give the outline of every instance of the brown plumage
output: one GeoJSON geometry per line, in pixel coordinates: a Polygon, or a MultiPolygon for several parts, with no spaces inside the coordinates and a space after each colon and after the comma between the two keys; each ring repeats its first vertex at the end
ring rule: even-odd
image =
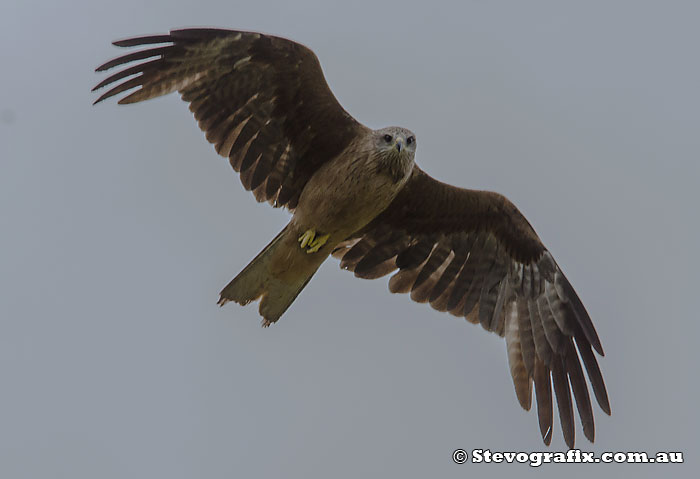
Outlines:
{"type": "Polygon", "coordinates": [[[586,438],[594,440],[593,412],[584,370],[600,408],[611,414],[606,390],[594,351],[603,356],[602,346],[586,310],[574,290],[527,220],[510,201],[498,193],[461,189],[435,180],[414,165],[415,138],[410,131],[395,127],[374,131],[358,123],[337,102],[326,82],[316,56],[308,48],[288,40],[258,33],[208,29],[191,29],[115,42],[119,47],[152,46],[105,63],[98,71],[137,62],[105,79],[94,88],[112,87],[95,102],[135,89],[118,102],[132,103],[179,91],[217,152],[228,159],[247,190],[251,190],[257,200],[288,208],[294,214],[288,226],[222,291],[220,305],[230,300],[245,304],[258,299],[265,326],[277,321],[330,254],[340,259],[340,266],[365,279],[377,278],[395,272],[388,283],[391,293],[409,293],[412,299],[459,317],[505,337],[508,359],[518,401],[525,410],[531,408],[533,383],[542,438],[547,445],[552,439],[553,400],[555,396],[566,444],[574,447],[574,400],[586,438]],[[302,236],[310,231],[326,235],[316,248],[308,247],[302,236]]]}

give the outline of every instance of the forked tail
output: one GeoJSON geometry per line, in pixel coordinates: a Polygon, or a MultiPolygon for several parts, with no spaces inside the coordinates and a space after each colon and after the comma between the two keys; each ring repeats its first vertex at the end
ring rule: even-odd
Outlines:
{"type": "Polygon", "coordinates": [[[221,291],[218,304],[222,306],[230,301],[245,305],[260,298],[259,310],[265,328],[278,320],[289,307],[314,274],[327,255],[322,253],[307,254],[299,245],[293,229],[288,225],[221,291]]]}

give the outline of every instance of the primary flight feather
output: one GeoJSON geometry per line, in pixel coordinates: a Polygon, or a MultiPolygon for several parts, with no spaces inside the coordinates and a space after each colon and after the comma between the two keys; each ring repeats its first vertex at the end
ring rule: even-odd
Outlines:
{"type": "Polygon", "coordinates": [[[327,85],[316,55],[305,46],[283,38],[251,32],[211,29],[184,29],[165,35],[140,37],[114,42],[118,47],[150,47],[121,56],[96,68],[101,71],[132,64],[100,82],[93,90],[111,86],[95,103],[128,91],[119,104],[134,103],[178,91],[218,153],[228,159],[247,190],[252,191],[257,200],[288,208],[293,214],[289,223],[255,259],[222,290],[219,305],[232,301],[244,305],[257,299],[264,326],[277,322],[328,256],[339,257],[341,267],[362,278],[377,278],[398,270],[388,282],[392,293],[409,293],[412,299],[467,320],[505,337],[509,364],[517,398],[524,409],[531,409],[533,383],[542,438],[547,445],[552,440],[553,389],[566,445],[574,446],[574,399],[586,438],[595,440],[592,406],[583,368],[600,408],[610,415],[607,393],[594,351],[603,356],[602,345],[582,302],[527,220],[510,201],[500,194],[459,188],[436,181],[415,165],[416,136],[406,128],[394,127],[373,130],[357,122],[340,105],[327,85]]]}

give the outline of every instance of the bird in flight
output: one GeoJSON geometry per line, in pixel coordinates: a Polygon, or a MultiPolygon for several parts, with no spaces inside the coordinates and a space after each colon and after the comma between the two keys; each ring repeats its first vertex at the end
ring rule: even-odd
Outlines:
{"type": "Polygon", "coordinates": [[[541,434],[545,444],[551,444],[554,397],[566,445],[574,447],[574,399],[585,437],[594,441],[592,404],[583,368],[601,410],[610,415],[609,401],[595,352],[602,356],[604,351],[589,315],[566,277],[524,216],[508,199],[497,193],[459,188],[435,180],[415,165],[416,137],[408,128],[390,127],[374,130],[362,125],[343,109],[328,86],[316,55],[307,47],[284,38],[252,32],[212,29],[181,29],[162,35],[138,37],[114,42],[118,47],[144,47],[98,66],[97,72],[123,67],[93,88],[110,87],[95,103],[127,91],[118,104],[135,103],[178,91],[219,155],[226,157],[246,188],[260,201],[287,208],[293,215],[284,229],[220,292],[220,306],[232,300],[242,305],[258,300],[264,328],[277,321],[329,256],[339,258],[340,266],[360,278],[373,279],[394,273],[388,284],[391,293],[409,293],[411,299],[474,323],[505,338],[507,355],[517,398],[523,409],[530,410],[534,390],[541,434]]]}

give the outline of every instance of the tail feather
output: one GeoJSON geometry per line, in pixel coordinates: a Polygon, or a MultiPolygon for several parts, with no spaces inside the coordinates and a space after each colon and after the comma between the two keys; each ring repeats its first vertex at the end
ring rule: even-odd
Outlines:
{"type": "Polygon", "coordinates": [[[218,304],[222,306],[230,301],[245,305],[260,298],[259,312],[263,319],[263,328],[277,321],[288,308],[307,284],[327,255],[315,254],[308,255],[299,247],[294,233],[288,225],[222,290],[218,304]]]}
{"type": "Polygon", "coordinates": [[[244,305],[256,300],[263,294],[270,262],[272,258],[272,254],[275,250],[286,230],[286,227],[220,292],[220,298],[217,304],[222,306],[231,301],[244,305]]]}

